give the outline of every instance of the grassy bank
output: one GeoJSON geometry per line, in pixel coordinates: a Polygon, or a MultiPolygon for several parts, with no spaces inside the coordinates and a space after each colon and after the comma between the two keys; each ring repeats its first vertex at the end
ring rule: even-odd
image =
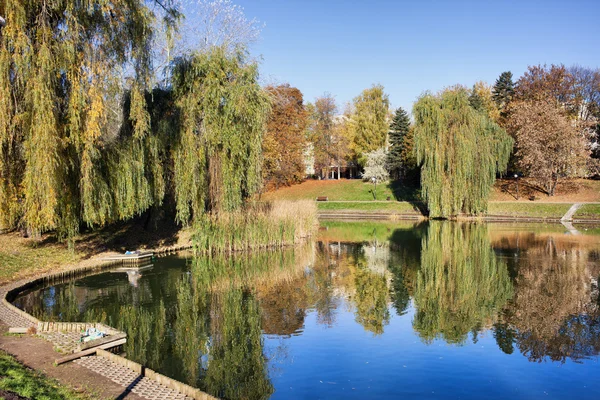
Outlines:
{"type": "Polygon", "coordinates": [[[327,197],[329,201],[385,201],[388,197],[392,200],[401,201],[412,201],[418,199],[418,193],[416,188],[403,186],[400,182],[391,182],[377,185],[376,198],[373,192],[374,186],[370,183],[366,183],[360,180],[351,180],[343,179],[341,180],[310,180],[300,184],[282,188],[278,190],[265,193],[262,195],[261,200],[269,201],[278,200],[314,200],[318,197],[327,197]]]}
{"type": "Polygon", "coordinates": [[[5,234],[0,234],[0,284],[34,274],[40,272],[46,272],[61,266],[79,261],[82,257],[80,253],[69,250],[66,245],[53,242],[49,243],[37,242],[33,240],[23,238],[17,233],[9,233],[5,234]]]}
{"type": "MultiPolygon", "coordinates": [[[[385,201],[388,197],[392,200],[412,202],[419,201],[419,187],[405,186],[400,181],[394,181],[383,184],[377,185],[377,199],[373,194],[373,185],[357,179],[351,180],[343,179],[341,180],[311,180],[295,185],[268,192],[263,194],[261,200],[294,200],[305,199],[314,200],[318,197],[328,197],[329,201],[385,201]]],[[[600,180],[589,180],[583,179],[561,180],[557,186],[555,196],[547,196],[539,187],[534,180],[522,178],[519,181],[519,194],[516,193],[516,181],[512,179],[499,179],[495,184],[490,194],[490,201],[516,201],[517,197],[525,202],[533,198],[535,203],[564,203],[587,202],[600,202],[600,180]]]]}
{"type": "MultiPolygon", "coordinates": [[[[419,207],[420,201],[418,188],[403,186],[398,180],[377,186],[377,201],[373,194],[373,185],[359,180],[323,180],[321,181],[309,181],[263,194],[262,199],[267,201],[288,200],[314,200],[318,197],[327,197],[328,202],[317,202],[319,213],[329,212],[334,213],[359,213],[420,214],[419,207]]],[[[553,219],[562,217],[572,204],[579,202],[587,203],[600,202],[600,181],[577,179],[560,181],[555,196],[550,197],[541,192],[535,181],[524,179],[519,180],[519,196],[516,195],[516,184],[514,180],[504,179],[497,181],[491,192],[489,207],[487,215],[500,217],[553,219]],[[518,196],[521,201],[516,201],[518,196]]],[[[600,204],[586,204],[575,214],[575,218],[588,219],[600,219],[600,204]]]]}
{"type": "Polygon", "coordinates": [[[487,216],[529,217],[534,218],[560,218],[568,211],[572,204],[552,203],[541,203],[511,202],[489,202],[487,216]]]}
{"type": "Polygon", "coordinates": [[[577,210],[574,216],[576,218],[596,219],[600,219],[600,204],[586,204],[577,210]]]}
{"type": "Polygon", "coordinates": [[[54,380],[50,379],[39,373],[25,367],[16,361],[12,356],[0,351],[0,398],[18,398],[10,396],[15,394],[24,398],[40,400],[84,399],[88,399],[91,397],[80,395],[65,387],[60,385],[54,380]]]}
{"type": "Polygon", "coordinates": [[[414,214],[419,212],[414,205],[408,202],[403,202],[391,201],[389,202],[319,202],[317,205],[319,211],[350,211],[373,212],[384,212],[406,214],[414,214]]]}
{"type": "MultiPolygon", "coordinates": [[[[542,218],[560,219],[571,207],[572,203],[547,203],[525,202],[489,202],[487,217],[542,218]]],[[[420,214],[420,212],[414,203],[404,202],[320,202],[316,204],[320,213],[325,213],[329,212],[338,213],[358,213],[362,214],[377,213],[402,214],[420,214]]],[[[584,219],[600,219],[600,204],[586,204],[579,209],[574,217],[584,219]]]]}
{"type": "Polygon", "coordinates": [[[306,200],[299,201],[280,201],[255,205],[236,212],[202,216],[194,225],[193,243],[196,250],[201,253],[218,253],[250,250],[264,248],[277,248],[296,244],[313,235],[317,227],[317,209],[314,201],[306,200]]]}

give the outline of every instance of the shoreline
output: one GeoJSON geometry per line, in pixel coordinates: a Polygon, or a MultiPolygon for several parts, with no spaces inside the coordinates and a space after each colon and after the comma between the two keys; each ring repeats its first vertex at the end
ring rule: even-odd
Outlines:
{"type": "MultiPolygon", "coordinates": [[[[600,224],[600,202],[543,202],[537,203],[526,201],[490,201],[488,213],[474,216],[462,214],[448,220],[469,221],[510,222],[563,222],[600,224]],[[576,209],[570,213],[572,208],[576,209]]],[[[330,201],[317,203],[318,211],[317,215],[320,220],[426,220],[430,219],[420,210],[425,206],[419,202],[370,201],[330,201]]]]}
{"type": "MultiPolygon", "coordinates": [[[[57,331],[62,326],[74,326],[81,323],[71,321],[60,324],[54,324],[41,321],[28,313],[14,306],[11,302],[20,293],[35,286],[97,273],[129,264],[126,260],[108,260],[104,259],[109,252],[97,254],[93,259],[84,260],[74,264],[66,265],[58,271],[47,273],[32,274],[31,276],[6,282],[0,286],[0,323],[8,328],[15,327],[33,329],[36,334],[27,334],[16,337],[3,335],[0,339],[0,348],[17,359],[24,365],[29,366],[36,363],[34,359],[40,353],[32,354],[27,350],[23,351],[16,351],[14,346],[10,346],[10,341],[23,339],[38,341],[37,345],[55,346],[52,342],[45,340],[37,335],[41,326],[55,325],[57,331]]],[[[148,381],[160,391],[168,390],[176,392],[183,397],[192,399],[211,400],[216,398],[198,389],[163,375],[121,356],[104,351],[98,350],[95,356],[100,358],[111,367],[124,369],[132,371],[137,376],[132,384],[126,385],[112,381],[108,384],[104,380],[110,376],[95,372],[99,387],[92,387],[92,392],[111,386],[112,391],[116,385],[129,395],[136,392],[135,385],[148,386],[148,381]]],[[[191,245],[178,245],[150,250],[158,257],[189,249],[191,245]]],[[[71,362],[69,368],[89,377],[85,366],[71,362]]],[[[49,351],[45,351],[45,357],[57,358],[60,354],[53,348],[49,351]]],[[[58,376],[52,378],[62,381],[58,376]]],[[[143,399],[147,396],[137,395],[143,399]]],[[[94,325],[91,321],[85,324],[94,325]]],[[[54,365],[54,369],[62,367],[54,365]]],[[[71,388],[72,383],[66,383],[71,388]]],[[[54,371],[59,375],[58,369],[54,371]]]]}
{"type": "MultiPolygon", "coordinates": [[[[332,221],[352,221],[356,220],[365,221],[378,221],[376,220],[391,221],[398,220],[425,221],[430,220],[426,216],[415,214],[376,213],[347,212],[345,213],[318,213],[319,220],[332,221]]],[[[493,215],[486,215],[484,216],[460,216],[454,219],[448,219],[449,221],[488,222],[508,222],[557,223],[563,222],[560,217],[553,217],[517,216],[493,215]]],[[[584,219],[576,219],[565,221],[575,224],[583,224],[588,223],[600,225],[600,215],[598,218],[584,219]]]]}

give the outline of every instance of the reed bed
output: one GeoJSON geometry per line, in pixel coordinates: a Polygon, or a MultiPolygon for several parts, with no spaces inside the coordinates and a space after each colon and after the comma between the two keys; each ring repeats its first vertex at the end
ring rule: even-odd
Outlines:
{"type": "Polygon", "coordinates": [[[194,227],[193,243],[197,253],[223,253],[273,248],[280,248],[301,243],[315,234],[318,225],[317,216],[317,208],[314,202],[309,200],[299,201],[278,201],[271,203],[256,203],[234,212],[215,214],[206,214],[199,218],[194,227]]]}

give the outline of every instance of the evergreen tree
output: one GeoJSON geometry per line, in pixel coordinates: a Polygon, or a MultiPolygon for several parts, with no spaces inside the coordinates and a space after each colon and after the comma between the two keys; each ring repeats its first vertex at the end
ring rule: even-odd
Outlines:
{"type": "Polygon", "coordinates": [[[496,81],[493,90],[493,98],[501,112],[503,112],[512,99],[514,95],[515,91],[515,86],[512,79],[512,73],[509,71],[504,71],[499,77],[496,81]]]}
{"type": "Polygon", "coordinates": [[[406,170],[406,165],[404,157],[404,154],[406,146],[406,140],[410,127],[410,120],[407,112],[403,109],[400,106],[396,111],[393,119],[390,125],[389,138],[390,146],[387,163],[390,174],[393,178],[400,178],[406,170]]]}
{"type": "Polygon", "coordinates": [[[484,111],[483,100],[475,89],[475,87],[474,86],[469,97],[469,102],[472,108],[473,107],[475,110],[480,111],[484,111]]]}
{"type": "Polygon", "coordinates": [[[417,161],[421,166],[421,181],[422,193],[431,217],[452,217],[462,212],[473,214],[484,212],[487,207],[487,198],[498,172],[505,170],[513,143],[511,137],[485,114],[475,110],[469,105],[468,91],[461,86],[448,89],[438,95],[425,94],[415,104],[413,114],[415,118],[414,145],[417,161]]]}

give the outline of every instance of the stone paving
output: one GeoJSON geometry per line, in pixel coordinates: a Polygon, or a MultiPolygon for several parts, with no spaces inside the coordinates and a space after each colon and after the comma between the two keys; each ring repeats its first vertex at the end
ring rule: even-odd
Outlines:
{"type": "Polygon", "coordinates": [[[68,354],[76,352],[81,344],[80,340],[81,338],[81,333],[77,332],[38,332],[39,335],[45,339],[53,344],[55,349],[60,352],[68,354]]]}
{"type": "Polygon", "coordinates": [[[166,387],[151,379],[144,377],[125,367],[119,365],[102,357],[94,356],[84,357],[74,362],[99,374],[110,379],[114,382],[134,393],[149,400],[194,400],[175,390],[166,387]]]}

